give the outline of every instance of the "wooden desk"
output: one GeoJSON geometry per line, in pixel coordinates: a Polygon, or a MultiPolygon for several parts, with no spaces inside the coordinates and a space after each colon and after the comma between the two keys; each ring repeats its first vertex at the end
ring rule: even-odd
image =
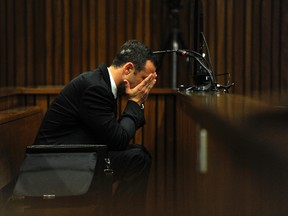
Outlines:
{"type": "Polygon", "coordinates": [[[211,216],[236,215],[254,216],[261,215],[286,215],[288,211],[288,138],[287,132],[288,120],[287,108],[276,108],[252,99],[238,95],[207,93],[198,93],[186,94],[180,93],[177,97],[176,115],[177,119],[176,180],[176,211],[181,215],[211,216]]]}

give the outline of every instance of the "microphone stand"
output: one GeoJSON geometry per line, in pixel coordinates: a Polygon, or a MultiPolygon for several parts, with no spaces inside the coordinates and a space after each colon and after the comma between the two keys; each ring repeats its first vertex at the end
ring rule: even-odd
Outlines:
{"type": "Polygon", "coordinates": [[[176,50],[176,53],[181,56],[187,56],[187,57],[195,59],[200,66],[200,69],[203,69],[208,75],[210,82],[207,83],[209,84],[204,85],[204,84],[191,87],[194,91],[218,91],[218,89],[215,76],[213,72],[209,68],[209,67],[205,65],[205,63],[208,64],[207,60],[199,53],[191,50],[187,51],[188,50],[176,50]]]}
{"type": "MultiPolygon", "coordinates": [[[[179,16],[182,5],[181,0],[167,0],[167,4],[169,13],[168,16],[170,23],[170,27],[169,31],[168,38],[164,40],[164,45],[163,43],[162,49],[171,49],[176,50],[184,47],[184,42],[182,37],[181,34],[179,26],[179,16]]],[[[172,53],[171,61],[169,63],[172,77],[171,78],[171,87],[173,88],[177,88],[178,82],[178,72],[179,68],[178,64],[179,64],[178,60],[177,55],[176,53],[172,53]]],[[[162,56],[161,55],[159,62],[159,68],[161,68],[163,60],[162,56]]]]}
{"type": "Polygon", "coordinates": [[[182,50],[176,49],[178,50],[166,50],[154,51],[153,54],[175,53],[181,56],[184,56],[195,59],[204,71],[208,74],[209,78],[207,84],[199,85],[186,88],[184,86],[180,86],[179,90],[182,91],[219,91],[217,90],[222,89],[225,90],[223,91],[228,93],[228,89],[233,86],[234,86],[234,83],[231,84],[226,86],[224,85],[218,84],[216,81],[215,75],[211,69],[206,65],[209,65],[209,62],[199,53],[192,50],[182,50]]]}

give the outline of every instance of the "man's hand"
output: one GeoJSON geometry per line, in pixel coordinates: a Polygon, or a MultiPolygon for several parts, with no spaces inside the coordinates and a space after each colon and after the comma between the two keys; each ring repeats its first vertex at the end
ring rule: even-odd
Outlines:
{"type": "Polygon", "coordinates": [[[125,85],[126,93],[128,96],[128,100],[132,100],[140,105],[143,103],[144,103],[148,96],[150,91],[155,84],[157,75],[156,73],[152,73],[147,77],[133,89],[130,88],[130,84],[126,79],[125,81],[125,85]]]}

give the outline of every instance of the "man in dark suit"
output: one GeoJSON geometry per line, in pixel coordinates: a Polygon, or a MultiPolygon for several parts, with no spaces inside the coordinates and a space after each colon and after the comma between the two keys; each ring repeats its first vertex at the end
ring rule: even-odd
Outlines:
{"type": "Polygon", "coordinates": [[[35,141],[35,144],[71,144],[75,143],[88,144],[107,144],[111,161],[111,165],[114,172],[114,180],[119,182],[118,186],[114,194],[113,212],[117,215],[141,215],[144,211],[145,195],[151,160],[150,155],[142,145],[129,144],[130,140],[135,134],[137,129],[144,125],[145,121],[143,112],[144,106],[143,104],[147,98],[150,91],[156,82],[156,59],[152,52],[141,42],[134,40],[130,40],[123,44],[110,66],[100,65],[96,70],[82,73],[68,84],[55,99],[46,113],[35,141]],[[117,90],[121,89],[125,89],[128,100],[126,107],[119,119],[117,121],[117,90]]]}

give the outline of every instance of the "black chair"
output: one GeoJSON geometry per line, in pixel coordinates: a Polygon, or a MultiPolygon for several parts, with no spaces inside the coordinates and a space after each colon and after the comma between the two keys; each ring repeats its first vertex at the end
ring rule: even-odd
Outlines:
{"type": "Polygon", "coordinates": [[[72,144],[70,145],[33,145],[27,147],[25,155],[13,192],[6,209],[7,215],[11,216],[18,215],[24,216],[41,215],[53,216],[92,215],[97,215],[109,216],[112,197],[112,178],[113,172],[110,168],[110,162],[106,145],[90,145],[72,144]]]}

